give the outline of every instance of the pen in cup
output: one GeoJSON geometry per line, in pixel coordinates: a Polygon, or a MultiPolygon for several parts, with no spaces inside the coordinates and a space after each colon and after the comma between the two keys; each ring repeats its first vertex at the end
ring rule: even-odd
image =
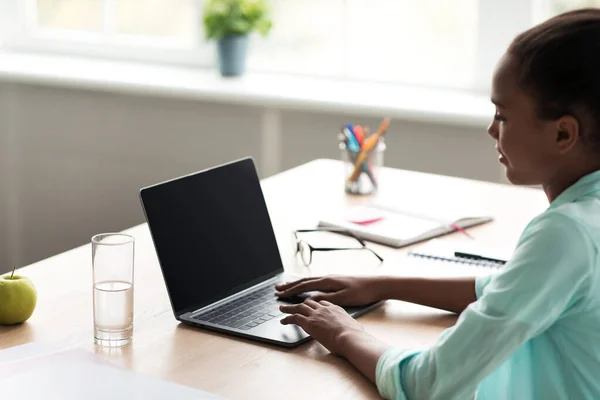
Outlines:
{"type": "MultiPolygon", "coordinates": [[[[349,124],[342,128],[343,134],[345,138],[346,148],[349,154],[349,157],[353,164],[355,163],[359,153],[361,149],[359,142],[355,136],[350,130],[349,124]]],[[[374,186],[377,187],[377,182],[375,177],[368,163],[366,161],[361,164],[362,171],[366,173],[369,178],[374,186]]],[[[352,128],[356,129],[357,125],[352,128]]],[[[362,132],[362,128],[360,131],[362,132]]]]}
{"type": "Polygon", "coordinates": [[[378,143],[380,139],[385,133],[390,123],[390,119],[386,118],[382,122],[378,130],[372,135],[364,139],[362,148],[354,164],[354,169],[352,173],[348,179],[349,182],[355,182],[358,178],[360,174],[362,169],[361,165],[367,158],[370,152],[375,148],[378,143]]]}
{"type": "MultiPolygon", "coordinates": [[[[377,132],[378,138],[374,139],[372,135],[368,135],[368,128],[348,123],[341,126],[338,135],[340,144],[339,145],[345,165],[345,192],[353,194],[372,194],[378,191],[379,184],[377,174],[383,163],[383,153],[386,147],[381,137],[381,132],[377,132]],[[356,172],[355,167],[359,167],[356,179],[352,180],[348,179],[352,173],[356,172]],[[358,159],[364,152],[366,155],[360,163],[358,159]],[[365,152],[366,147],[369,151],[365,152]]],[[[385,126],[382,122],[382,129],[380,126],[380,131],[385,131],[385,126]]]]}

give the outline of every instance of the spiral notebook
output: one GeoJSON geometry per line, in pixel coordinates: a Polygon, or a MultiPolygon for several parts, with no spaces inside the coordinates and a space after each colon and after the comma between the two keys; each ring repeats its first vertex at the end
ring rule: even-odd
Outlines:
{"type": "Polygon", "coordinates": [[[418,247],[407,254],[410,257],[425,259],[438,262],[451,263],[458,265],[464,265],[497,269],[503,266],[509,260],[509,255],[505,252],[489,249],[484,249],[474,244],[469,244],[462,242],[445,241],[437,239],[433,239],[422,246],[418,247]]]}

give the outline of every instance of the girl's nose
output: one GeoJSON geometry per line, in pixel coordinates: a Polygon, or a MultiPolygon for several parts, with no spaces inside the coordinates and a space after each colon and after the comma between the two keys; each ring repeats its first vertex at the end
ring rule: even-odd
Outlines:
{"type": "Polygon", "coordinates": [[[493,138],[497,140],[498,138],[498,130],[497,121],[495,120],[493,120],[491,124],[488,127],[487,131],[489,135],[493,138]]]}

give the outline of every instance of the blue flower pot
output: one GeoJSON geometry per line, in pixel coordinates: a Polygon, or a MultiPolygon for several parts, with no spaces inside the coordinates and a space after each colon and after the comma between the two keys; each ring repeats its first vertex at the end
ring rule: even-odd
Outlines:
{"type": "Polygon", "coordinates": [[[227,36],[218,40],[218,54],[220,71],[223,76],[235,76],[242,75],[245,71],[246,57],[248,45],[248,35],[238,35],[236,36],[227,36]]]}

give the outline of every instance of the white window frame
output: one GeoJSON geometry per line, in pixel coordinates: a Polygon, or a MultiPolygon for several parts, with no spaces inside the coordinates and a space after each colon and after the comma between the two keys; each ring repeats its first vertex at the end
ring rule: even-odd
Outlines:
{"type": "MultiPolygon", "coordinates": [[[[195,25],[197,30],[193,42],[183,46],[177,46],[172,42],[155,38],[147,39],[136,37],[124,42],[123,36],[119,36],[119,42],[112,43],[100,42],[97,35],[92,34],[56,35],[48,35],[41,37],[33,37],[28,34],[26,16],[27,7],[31,7],[35,0],[0,0],[0,41],[6,49],[85,56],[92,56],[113,59],[198,66],[203,67],[214,67],[216,63],[215,49],[212,45],[202,40],[201,23],[195,25]],[[160,48],[147,46],[150,40],[155,45],[160,43],[160,48]],[[2,22],[2,15],[8,20],[2,22]],[[17,18],[9,18],[10,14],[17,18]]],[[[478,40],[474,70],[475,74],[470,87],[464,89],[476,92],[485,92],[489,90],[492,73],[498,60],[516,33],[525,29],[532,24],[534,12],[545,0],[478,0],[478,25],[477,30],[478,40]]],[[[198,18],[201,11],[201,1],[196,1],[198,18]]],[[[106,0],[109,7],[112,0],[106,0]]]]}
{"type": "MultiPolygon", "coordinates": [[[[195,33],[192,41],[184,44],[180,41],[152,37],[130,36],[119,34],[117,40],[112,40],[111,36],[102,33],[68,32],[56,32],[40,30],[39,35],[32,36],[28,28],[27,16],[33,16],[35,0],[0,0],[0,22],[4,28],[0,33],[0,41],[6,49],[18,51],[94,57],[119,60],[189,65],[206,67],[215,66],[215,59],[214,50],[210,44],[203,41],[203,35],[200,24],[195,24],[195,33]],[[2,14],[7,20],[2,22],[2,14]],[[17,18],[9,18],[10,14],[17,18]]],[[[113,6],[114,0],[105,0],[105,13],[113,6]]],[[[201,2],[195,0],[196,9],[200,10],[201,2]]]]}

